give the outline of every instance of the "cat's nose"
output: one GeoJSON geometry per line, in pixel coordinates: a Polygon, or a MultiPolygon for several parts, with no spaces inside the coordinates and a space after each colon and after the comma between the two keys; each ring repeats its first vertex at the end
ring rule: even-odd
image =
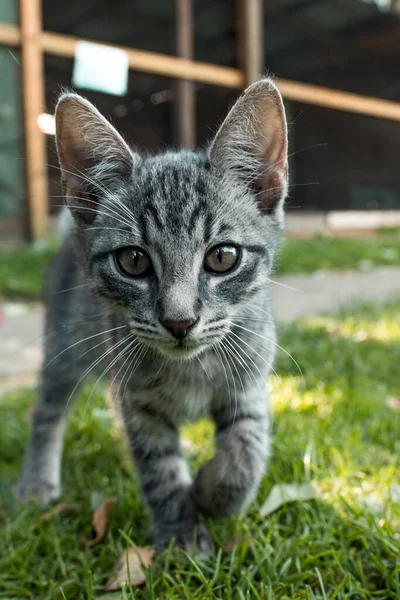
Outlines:
{"type": "Polygon", "coordinates": [[[180,321],[162,320],[160,319],[161,324],[172,333],[173,336],[179,340],[184,339],[188,333],[198,322],[199,318],[195,320],[184,320],[180,321]]]}

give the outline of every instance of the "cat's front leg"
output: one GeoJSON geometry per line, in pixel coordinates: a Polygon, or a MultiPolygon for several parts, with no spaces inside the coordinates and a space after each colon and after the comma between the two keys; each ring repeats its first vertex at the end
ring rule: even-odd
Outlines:
{"type": "Polygon", "coordinates": [[[179,434],[174,424],[167,414],[160,413],[148,405],[136,402],[130,405],[125,402],[124,417],[126,428],[142,489],[148,503],[153,521],[154,541],[157,548],[162,549],[168,547],[171,541],[175,540],[176,545],[186,551],[206,555],[213,546],[211,536],[200,522],[197,510],[190,495],[190,490],[192,482],[188,465],[181,452],[179,434]]]}
{"type": "Polygon", "coordinates": [[[266,394],[261,394],[259,389],[246,390],[246,394],[238,395],[236,409],[230,401],[219,403],[214,407],[213,416],[216,426],[216,451],[214,457],[200,469],[193,484],[192,495],[195,504],[199,511],[206,516],[217,518],[230,515],[247,506],[255,497],[262,477],[265,471],[270,449],[269,416],[266,394]]]}

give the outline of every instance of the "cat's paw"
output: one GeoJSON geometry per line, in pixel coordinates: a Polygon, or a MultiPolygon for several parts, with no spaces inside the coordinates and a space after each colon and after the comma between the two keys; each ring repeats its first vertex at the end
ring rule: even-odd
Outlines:
{"type": "Polygon", "coordinates": [[[158,531],[155,537],[155,545],[158,551],[161,552],[168,549],[172,543],[175,549],[182,550],[188,554],[193,555],[199,560],[206,560],[211,554],[214,547],[214,543],[210,534],[202,524],[198,524],[193,529],[192,527],[185,530],[180,529],[174,533],[169,530],[162,530],[158,531]]]}
{"type": "Polygon", "coordinates": [[[220,476],[216,468],[216,461],[212,460],[201,468],[198,473],[193,484],[191,492],[191,496],[195,506],[199,513],[206,517],[217,518],[221,518],[229,516],[237,512],[248,504],[254,494],[247,481],[243,482],[231,474],[224,477],[220,476]]]}
{"type": "Polygon", "coordinates": [[[61,487],[47,482],[22,478],[15,488],[15,495],[20,502],[27,503],[35,503],[43,505],[46,505],[59,498],[61,494],[61,487]]]}

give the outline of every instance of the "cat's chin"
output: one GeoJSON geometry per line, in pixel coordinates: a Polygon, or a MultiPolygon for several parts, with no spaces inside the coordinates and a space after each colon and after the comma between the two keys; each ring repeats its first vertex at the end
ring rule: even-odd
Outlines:
{"type": "Polygon", "coordinates": [[[197,356],[206,350],[207,345],[201,344],[195,346],[191,345],[190,346],[182,345],[170,346],[158,344],[151,344],[151,348],[157,352],[164,358],[174,361],[190,360],[197,356]]]}

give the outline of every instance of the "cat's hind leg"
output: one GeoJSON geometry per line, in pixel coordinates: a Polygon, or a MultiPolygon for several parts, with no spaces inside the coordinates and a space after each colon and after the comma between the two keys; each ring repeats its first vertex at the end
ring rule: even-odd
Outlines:
{"type": "Polygon", "coordinates": [[[64,436],[69,411],[77,397],[86,375],[95,359],[90,347],[81,343],[92,337],[82,338],[82,332],[75,328],[57,329],[57,342],[46,344],[45,364],[41,375],[37,401],[33,411],[31,436],[25,457],[20,479],[15,491],[18,498],[23,501],[35,501],[46,504],[59,497],[61,493],[61,465],[64,436]]]}
{"type": "Polygon", "coordinates": [[[47,373],[42,377],[38,400],[33,412],[31,437],[25,457],[21,477],[16,489],[17,498],[24,501],[36,501],[42,504],[46,504],[58,498],[61,493],[61,467],[64,433],[66,427],[69,405],[72,401],[68,402],[79,375],[73,368],[68,375],[58,379],[47,373]]]}

